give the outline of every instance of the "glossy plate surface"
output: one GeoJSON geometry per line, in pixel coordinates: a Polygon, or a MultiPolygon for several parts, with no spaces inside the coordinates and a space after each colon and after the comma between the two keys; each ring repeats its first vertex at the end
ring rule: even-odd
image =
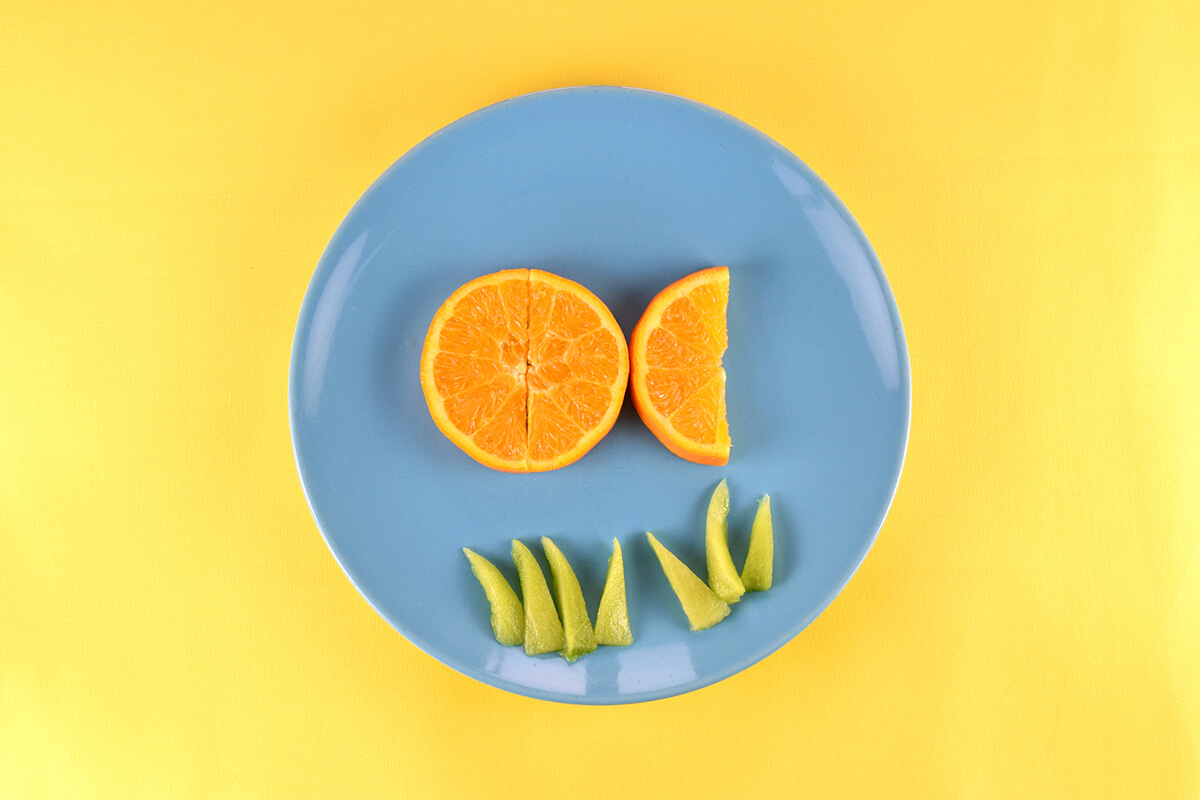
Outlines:
{"type": "Polygon", "coordinates": [[[347,576],[378,612],[413,644],[450,667],[488,684],[529,696],[578,703],[625,703],[667,697],[711,684],[753,664],[792,639],[828,605],[852,576],[876,537],[895,491],[907,445],[911,376],[899,315],[879,263],[855,221],[828,188],[789,151],[732,117],[683,98],[631,88],[579,87],[517,97],[467,116],[423,141],[384,173],[346,216],[320,260],[302,307],[293,346],[289,391],[292,438],[303,487],[319,528],[347,576]],[[654,294],[683,275],[715,264],[731,267],[727,398],[733,453],[728,467],[695,466],[674,456],[642,425],[628,400],[612,432],[583,459],[557,472],[507,475],[478,465],[443,437],[430,418],[419,386],[419,354],[432,315],[454,288],[479,275],[506,268],[537,267],[581,282],[608,304],[627,335],[654,294]],[[545,562],[538,539],[550,535],[571,560],[594,617],[614,535],[623,545],[634,645],[604,648],[569,665],[557,656],[530,657],[494,642],[487,603],[460,549],[466,545],[496,563],[517,587],[508,542],[519,537],[545,562]],[[706,632],[692,633],[644,537],[647,529],[704,577],[703,523],[709,494],[723,476],[729,479],[731,550],[740,567],[758,496],[771,493],[776,532],[775,587],[747,596],[726,620],[706,632]]]}

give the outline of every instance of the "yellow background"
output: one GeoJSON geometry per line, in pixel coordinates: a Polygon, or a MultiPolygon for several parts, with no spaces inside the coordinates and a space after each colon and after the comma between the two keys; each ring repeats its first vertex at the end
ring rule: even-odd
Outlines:
{"type": "Polygon", "coordinates": [[[1200,20],[1196,4],[1167,2],[791,3],[753,5],[616,0],[601,4],[445,0],[422,4],[1,2],[0,55],[0,793],[2,798],[326,797],[1196,797],[1200,789],[1200,20]],[[757,667],[694,694],[634,707],[580,708],[523,699],[474,682],[424,656],[379,619],[342,575],[311,522],[293,466],[286,415],[286,371],[295,318],[315,262],[344,213],[377,175],[424,136],[480,106],[531,90],[585,83],[636,85],[681,94],[731,112],[794,150],[843,198],[871,239],[888,273],[906,326],[915,391],[911,446],[898,496],[878,543],[847,590],[809,630],[757,667]]]}

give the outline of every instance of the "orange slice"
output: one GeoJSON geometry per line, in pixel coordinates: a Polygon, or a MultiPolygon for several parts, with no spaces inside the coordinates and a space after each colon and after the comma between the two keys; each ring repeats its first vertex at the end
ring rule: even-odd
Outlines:
{"type": "Polygon", "coordinates": [[[645,424],[674,454],[693,462],[717,465],[728,463],[730,448],[725,399],[725,374],[721,361],[727,346],[726,316],[729,286],[729,268],[721,266],[698,271],[668,286],[652,300],[630,338],[631,367],[630,380],[635,407],[645,424]]]}
{"type": "Polygon", "coordinates": [[[442,432],[472,458],[489,467],[507,472],[533,472],[557,469],[580,459],[610,430],[620,410],[628,378],[629,363],[626,339],[609,310],[596,296],[578,283],[538,270],[504,270],[475,279],[456,290],[437,311],[428,330],[421,359],[421,383],[432,418],[442,432]]]}

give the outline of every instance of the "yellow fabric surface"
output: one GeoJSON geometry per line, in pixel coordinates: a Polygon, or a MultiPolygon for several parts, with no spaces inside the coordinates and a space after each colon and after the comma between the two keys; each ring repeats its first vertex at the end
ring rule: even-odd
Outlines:
{"type": "Polygon", "coordinates": [[[0,27],[0,795],[6,798],[327,797],[652,797],[1191,798],[1200,794],[1200,8],[1192,2],[772,3],[528,2],[314,3],[6,3],[0,27]],[[292,461],[286,413],[287,358],[299,305],[318,257],[345,212],[376,176],[422,137],[480,106],[531,90],[587,83],[635,85],[681,94],[736,115],[796,152],[839,193],[874,243],[898,299],[912,359],[915,419],[900,492],[877,545],[847,589],[806,632],[760,665],[698,693],[633,707],[584,708],[527,700],[471,681],[422,654],[380,620],[341,574],[310,520],[292,461]]]}

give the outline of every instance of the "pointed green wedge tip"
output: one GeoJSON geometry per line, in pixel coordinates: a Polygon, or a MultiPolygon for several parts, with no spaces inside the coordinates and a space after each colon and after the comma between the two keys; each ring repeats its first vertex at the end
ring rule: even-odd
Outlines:
{"type": "Polygon", "coordinates": [[[516,594],[497,567],[485,558],[464,547],[463,551],[470,563],[472,571],[483,588],[491,608],[491,624],[496,639],[504,646],[520,645],[524,642],[524,621],[522,605],[516,594]]]}
{"type": "Polygon", "coordinates": [[[769,495],[764,495],[759,504],[752,527],[748,553],[741,576],[746,591],[764,591],[771,588],[773,576],[773,529],[769,495]]]}
{"type": "Polygon", "coordinates": [[[525,647],[526,654],[533,655],[559,651],[564,647],[563,629],[542,570],[532,552],[521,542],[512,540],[512,558],[518,571],[524,603],[525,647]]]}
{"type": "Polygon", "coordinates": [[[702,630],[713,626],[730,614],[729,605],[719,597],[682,562],[663,546],[651,533],[647,532],[647,537],[659,560],[663,570],[687,617],[692,630],[702,630]]]}
{"type": "Polygon", "coordinates": [[[552,592],[562,618],[564,644],[560,651],[563,657],[572,662],[580,656],[595,651],[597,644],[580,585],[570,564],[559,548],[547,537],[542,537],[542,543],[550,566],[552,592]]]}
{"type": "Polygon", "coordinates": [[[729,493],[726,480],[722,479],[714,491],[707,511],[705,544],[709,587],[724,601],[730,604],[738,602],[745,591],[744,587],[731,558],[728,542],[727,518],[729,509],[729,493]]]}
{"type": "Polygon", "coordinates": [[[613,538],[613,552],[609,559],[605,583],[596,619],[595,636],[597,644],[615,646],[627,646],[633,643],[633,636],[630,627],[627,604],[622,552],[618,540],[613,538]]]}

